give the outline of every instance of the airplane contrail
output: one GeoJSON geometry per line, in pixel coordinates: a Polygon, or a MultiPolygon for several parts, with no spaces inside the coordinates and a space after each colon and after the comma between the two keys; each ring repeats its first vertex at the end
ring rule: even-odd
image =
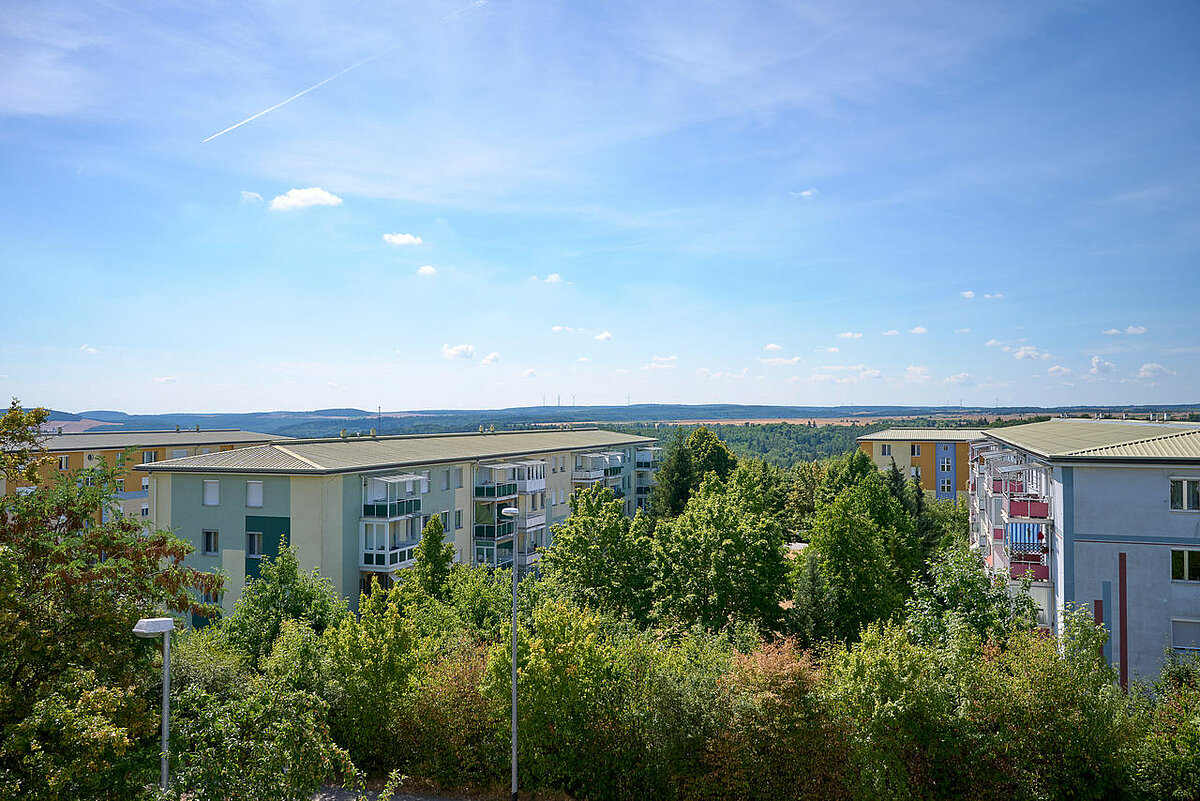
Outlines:
{"type": "MultiPolygon", "coordinates": [[[[354,70],[391,52],[397,48],[392,48],[361,60],[276,104],[226,128],[202,140],[202,144],[213,140],[282,107],[324,85],[354,70]]],[[[487,4],[490,0],[476,0],[472,3],[445,16],[440,22],[446,22],[456,18],[469,11],[487,4]]]]}

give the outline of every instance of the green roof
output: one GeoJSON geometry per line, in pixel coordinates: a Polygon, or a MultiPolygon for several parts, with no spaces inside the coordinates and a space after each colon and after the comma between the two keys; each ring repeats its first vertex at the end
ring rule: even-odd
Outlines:
{"type": "Polygon", "coordinates": [[[1076,419],[1057,419],[986,431],[989,438],[1049,459],[1144,460],[1200,460],[1200,427],[1188,424],[1076,419]]]}
{"type": "Polygon", "coordinates": [[[859,436],[856,441],[900,441],[923,442],[969,442],[983,439],[983,433],[980,429],[957,428],[891,428],[874,433],[859,436]]]}
{"type": "Polygon", "coordinates": [[[403,436],[355,437],[292,441],[138,465],[137,469],[150,472],[259,473],[319,474],[354,472],[378,469],[502,458],[536,454],[654,444],[655,439],[596,429],[560,430],[403,436]]]}

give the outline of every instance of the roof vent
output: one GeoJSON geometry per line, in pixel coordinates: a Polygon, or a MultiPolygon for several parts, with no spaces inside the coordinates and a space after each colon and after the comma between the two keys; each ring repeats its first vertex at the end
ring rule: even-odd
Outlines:
{"type": "Polygon", "coordinates": [[[176,433],[179,433],[180,431],[180,426],[178,423],[176,426],[176,433]]]}
{"type": "Polygon", "coordinates": [[[346,438],[347,436],[347,429],[341,429],[340,432],[340,437],[342,438],[346,438]]]}
{"type": "Polygon", "coordinates": [[[200,432],[201,428],[199,424],[197,424],[195,428],[196,433],[200,432]]]}
{"type": "Polygon", "coordinates": [[[377,436],[377,432],[376,428],[371,428],[370,431],[370,436],[374,438],[375,437],[377,436]]]}

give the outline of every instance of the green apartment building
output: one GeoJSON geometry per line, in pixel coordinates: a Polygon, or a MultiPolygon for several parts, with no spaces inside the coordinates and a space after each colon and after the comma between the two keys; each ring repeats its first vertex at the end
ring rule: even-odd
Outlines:
{"type": "Polygon", "coordinates": [[[290,542],[303,570],[317,568],[354,605],[373,577],[388,586],[394,572],[411,566],[423,527],[435,514],[440,516],[459,563],[533,567],[551,538],[551,526],[567,518],[571,490],[602,483],[624,500],[627,515],[645,504],[660,454],[654,439],[587,428],[557,430],[410,436],[360,436],[288,441],[138,465],[149,477],[150,517],[157,528],[169,528],[196,547],[188,562],[201,569],[226,572],[228,579],[220,604],[231,613],[248,576],[257,576],[261,558],[277,555],[282,540],[290,542]],[[499,511],[514,506],[520,513],[510,520],[499,511]]]}

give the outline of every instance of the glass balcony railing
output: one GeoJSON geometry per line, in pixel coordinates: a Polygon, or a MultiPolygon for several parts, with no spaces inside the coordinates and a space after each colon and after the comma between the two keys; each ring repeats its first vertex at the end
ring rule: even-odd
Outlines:
{"type": "Polygon", "coordinates": [[[605,469],[604,474],[606,477],[610,477],[620,475],[622,471],[622,467],[618,465],[619,466],[610,466],[605,469]]]}
{"type": "Polygon", "coordinates": [[[360,566],[367,568],[385,568],[392,569],[404,566],[415,558],[417,543],[407,543],[402,547],[385,550],[365,550],[361,552],[360,566]]]}
{"type": "Polygon", "coordinates": [[[479,523],[474,525],[474,536],[478,539],[496,539],[506,537],[511,537],[514,531],[515,525],[514,521],[506,521],[501,523],[479,523]]]}
{"type": "Polygon", "coordinates": [[[474,498],[499,498],[517,495],[517,482],[505,482],[503,483],[493,483],[481,485],[475,485],[474,490],[474,498]]]}
{"type": "Polygon", "coordinates": [[[390,502],[380,501],[364,504],[362,514],[363,518],[393,518],[421,513],[421,500],[417,498],[390,502]]]}

